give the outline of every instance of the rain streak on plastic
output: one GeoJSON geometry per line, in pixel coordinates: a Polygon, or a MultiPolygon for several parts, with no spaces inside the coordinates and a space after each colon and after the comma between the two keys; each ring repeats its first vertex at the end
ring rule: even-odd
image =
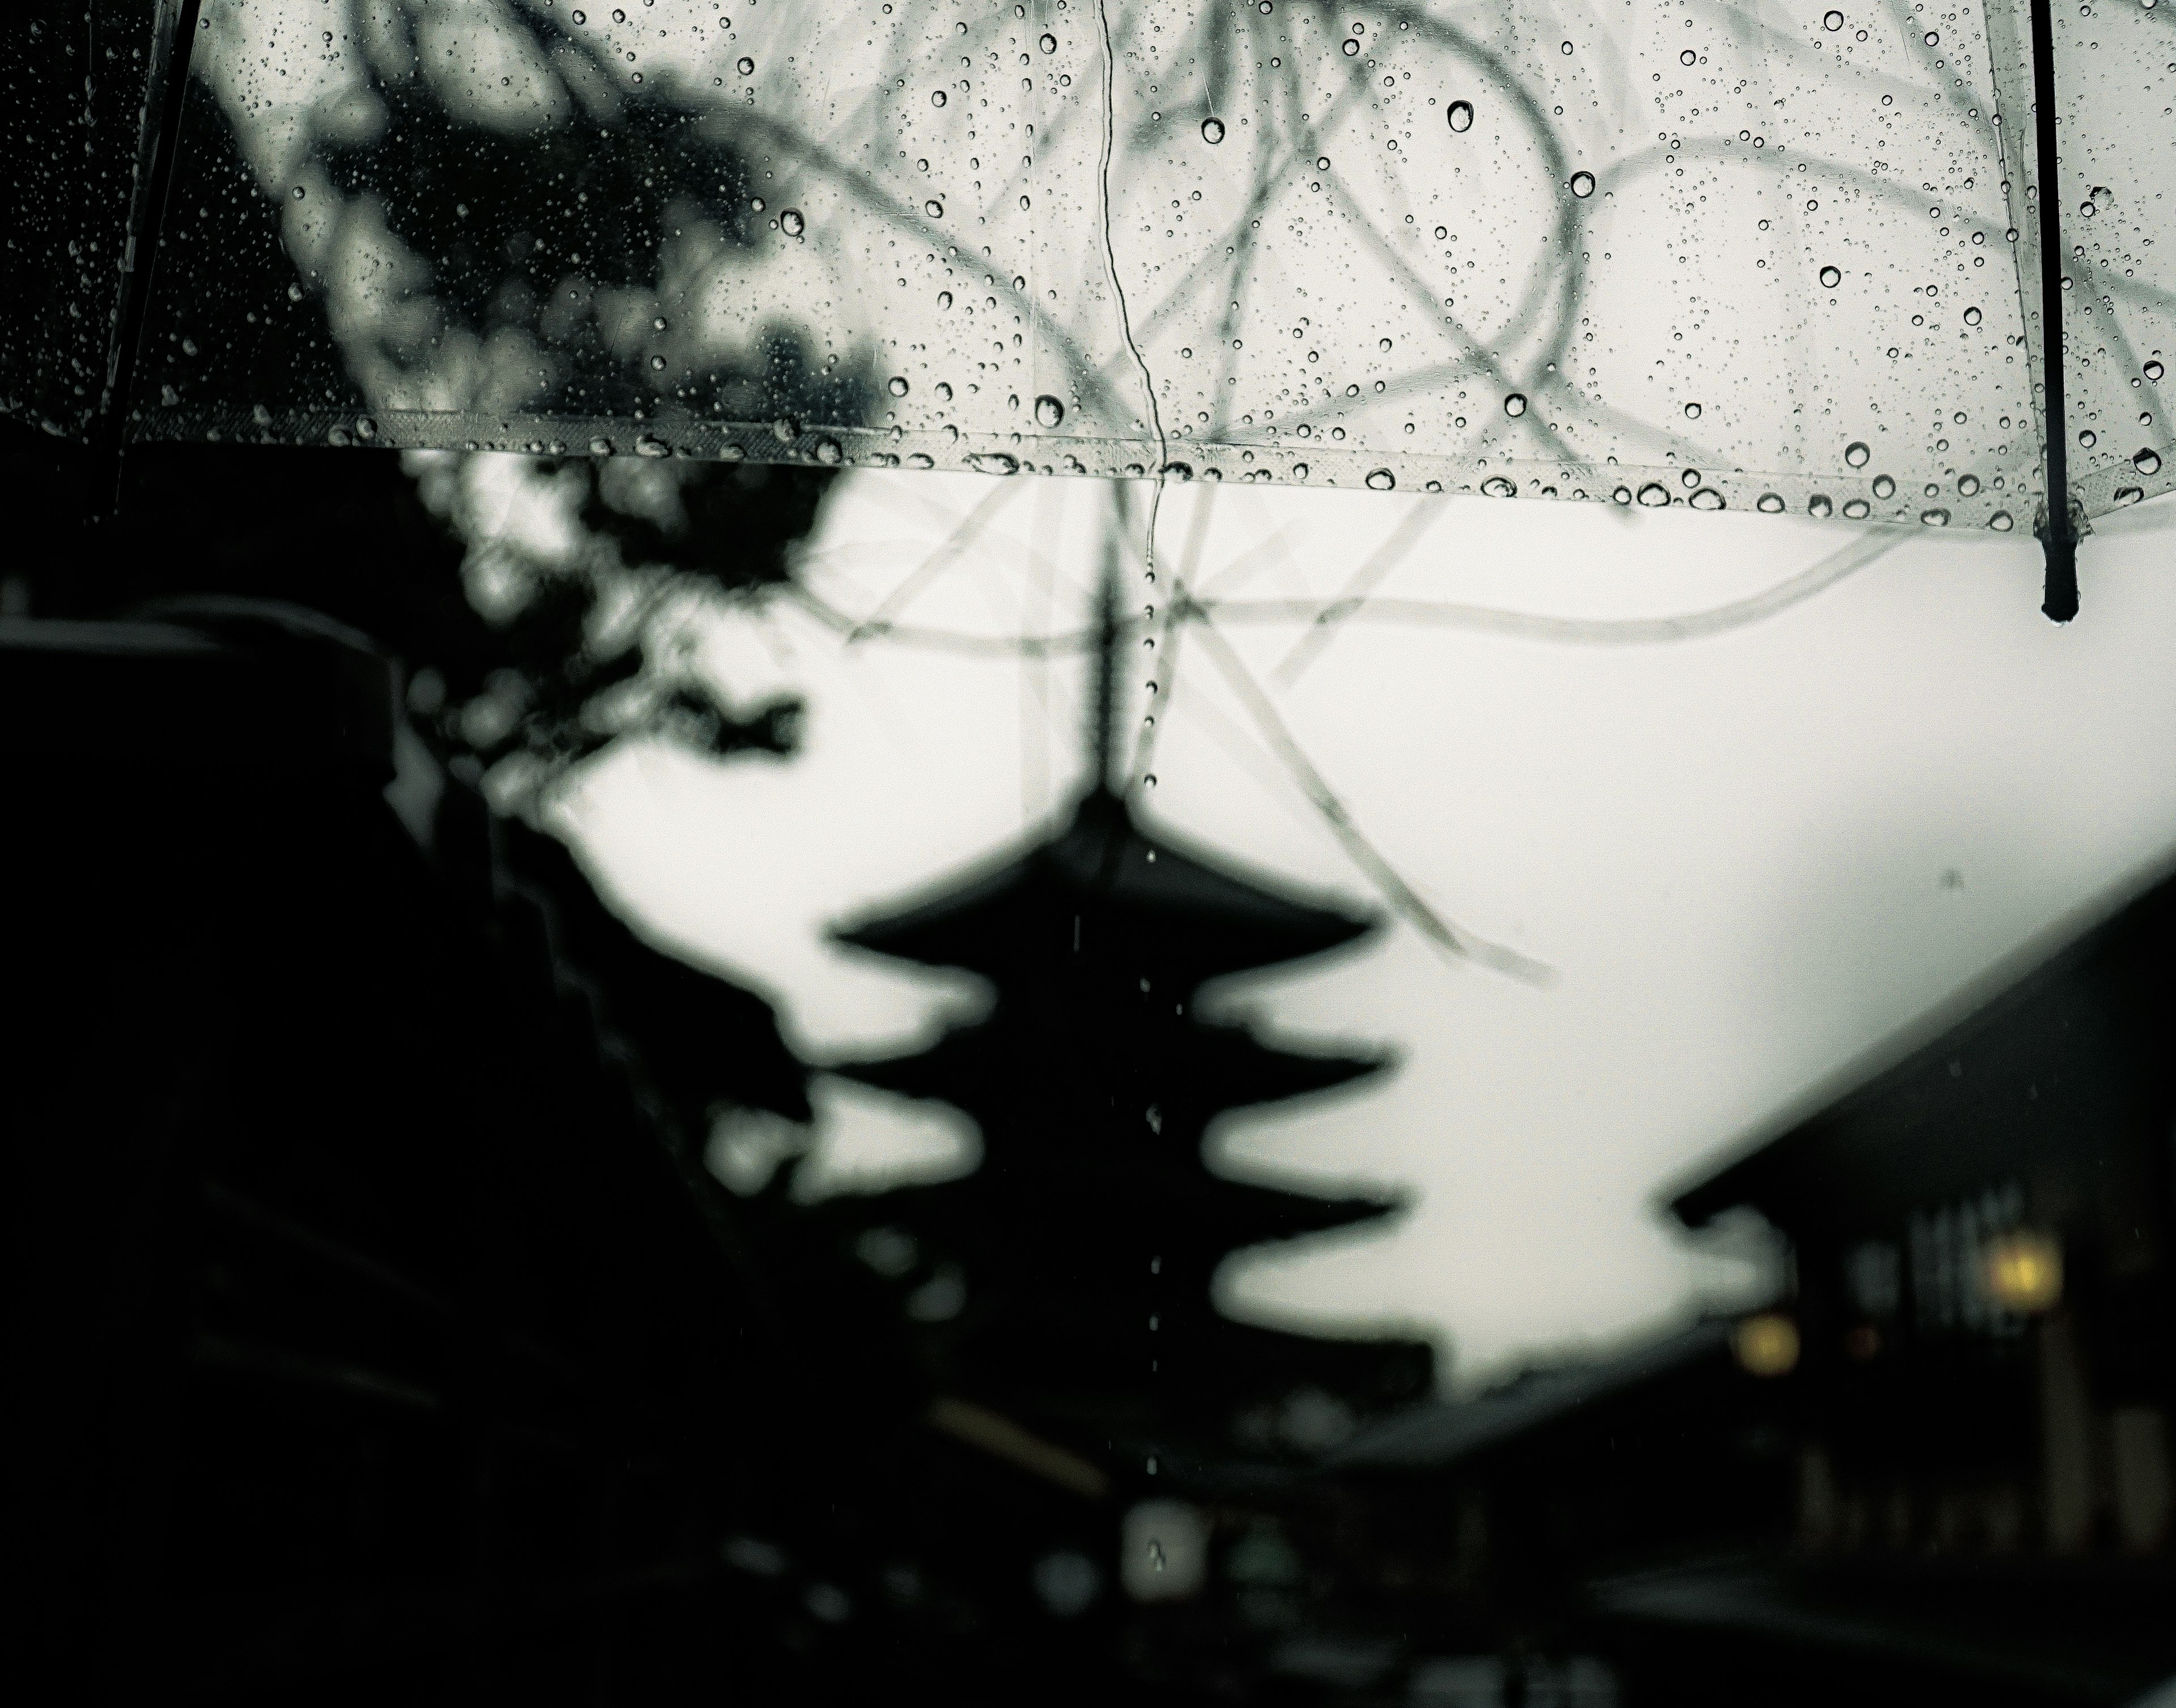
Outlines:
{"type": "Polygon", "coordinates": [[[8,160],[13,193],[6,236],[5,312],[0,314],[0,408],[56,436],[87,437],[101,407],[117,321],[140,148],[144,95],[155,58],[154,0],[103,0],[92,8],[42,8],[5,24],[12,37],[0,109],[0,147],[8,160]]]}
{"type": "MultiPolygon", "coordinates": [[[[1094,0],[209,0],[133,431],[137,435],[597,452],[1325,484],[2030,529],[2042,489],[2032,364],[2031,138],[2024,0],[1944,7],[1675,4],[1321,5],[1292,0],[1107,0],[1111,61],[1094,0]]],[[[2176,355],[2176,3],[2059,6],[2075,480],[2096,512],[2176,484],[2162,372],[2176,355]]]]}

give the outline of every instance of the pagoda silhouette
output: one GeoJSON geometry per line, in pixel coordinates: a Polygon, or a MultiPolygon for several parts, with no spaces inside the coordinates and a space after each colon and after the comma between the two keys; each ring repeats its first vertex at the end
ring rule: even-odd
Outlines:
{"type": "Polygon", "coordinates": [[[1368,1222],[1401,1207],[1394,1197],[1313,1193],[1228,1179],[1207,1165],[1204,1136],[1218,1114],[1347,1086],[1388,1065],[1380,1054],[1309,1054],[1267,1043],[1248,1026],[1200,1018],[1196,995],[1209,980],[1319,957],[1358,941],[1378,924],[1149,830],[1112,781],[1118,699],[1118,573],[1114,544],[1106,554],[1091,734],[1091,785],[1055,832],[945,883],[933,895],[840,929],[838,940],[870,953],[979,974],[995,992],[988,1012],[915,1054],[836,1065],[835,1071],[884,1092],[953,1105],[980,1126],[983,1156],[972,1174],[861,1200],[865,1224],[915,1252],[924,1364],[933,1384],[1124,1474],[1161,1454],[1167,1467],[1307,1452],[1359,1415],[1418,1396],[1431,1384],[1431,1348],[1413,1340],[1326,1339],[1234,1321],[1213,1307],[1212,1273],[1233,1250],[1368,1222]]]}

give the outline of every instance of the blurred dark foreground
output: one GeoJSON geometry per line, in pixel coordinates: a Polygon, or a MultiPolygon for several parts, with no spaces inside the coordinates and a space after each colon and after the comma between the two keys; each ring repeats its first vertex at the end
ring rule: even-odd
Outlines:
{"type": "MultiPolygon", "coordinates": [[[[144,453],[117,519],[80,528],[76,467],[10,440],[30,550],[0,616],[0,736],[12,781],[7,1151],[8,1660],[52,1699],[221,1703],[842,1701],[943,1689],[964,1699],[1498,1705],[2136,1702],[2176,1670],[2169,1420],[2176,1403],[2176,1049],[2169,1046],[2176,892],[2156,887],[2085,913],[1867,1065],[1847,1095],[1675,1199],[1687,1226],[1753,1211],[1788,1239],[1787,1282],[1771,1308],[1448,1404],[1428,1398],[1406,1353],[1244,1339],[1248,1391],[1205,1351],[1180,1424],[1064,1379],[1114,1354],[1047,1314],[1071,1299],[1036,1262],[1094,1271],[1097,1222],[994,1247],[972,1216],[949,1234],[984,1270],[938,1261],[944,1217],[1025,1189],[987,1168],[970,1197],[801,1209],[778,1178],[728,1191],[704,1164],[714,1135],[806,1131],[807,1084],[762,996],[661,952],[614,917],[561,843],[485,800],[476,779],[510,752],[571,764],[606,743],[585,708],[649,661],[584,653],[594,604],[487,621],[463,595],[463,551],[390,458],[369,453],[144,453]],[[482,732],[442,708],[515,689],[525,716],[482,732]]],[[[817,501],[797,486],[712,514],[704,564],[660,534],[631,554],[743,590],[774,581],[817,501]]],[[[792,762],[778,716],[723,708],[696,731],[721,762],[792,762]]],[[[982,1118],[1088,1135],[1100,1055],[1066,1065],[1064,1105],[982,1118]]],[[[1023,972],[1034,1002],[1110,1002],[1023,972]]],[[[1020,869],[1060,884],[1068,843],[1020,869]]],[[[1158,1304],[1210,1348],[1216,1326],[1158,1304]]]]}

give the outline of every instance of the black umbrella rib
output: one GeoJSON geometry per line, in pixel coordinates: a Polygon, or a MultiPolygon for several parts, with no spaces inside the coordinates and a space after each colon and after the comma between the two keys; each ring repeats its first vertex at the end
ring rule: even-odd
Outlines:
{"type": "Polygon", "coordinates": [[[2051,0],[2031,0],[2037,187],[2037,214],[2040,254],[2045,404],[2043,412],[2048,486],[2046,517],[2040,531],[2047,561],[2043,613],[2056,622],[2068,622],[2080,607],[2075,562],[2076,536],[2071,517],[2068,486],[2064,375],[2064,354],[2056,94],[2051,0]]]}
{"type": "Polygon", "coordinates": [[[128,241],[118,323],[110,354],[103,409],[93,463],[90,502],[95,512],[117,507],[128,410],[165,222],[202,0],[182,0],[161,69],[150,159],[139,186],[139,196],[128,241]]]}

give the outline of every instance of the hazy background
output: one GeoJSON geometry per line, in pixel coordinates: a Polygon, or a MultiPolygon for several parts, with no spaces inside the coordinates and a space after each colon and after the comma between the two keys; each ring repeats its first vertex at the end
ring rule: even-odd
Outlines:
{"type": "MultiPolygon", "coordinates": [[[[1396,1185],[1412,1207],[1390,1230],[1291,1247],[1227,1266],[1226,1299],[1242,1315],[1325,1326],[1414,1324],[1440,1337],[1460,1386],[1572,1347],[1640,1333],[1749,1284],[1747,1266],[1673,1236],[1656,1203],[1664,1189],[1756,1140],[1887,1036],[2037,931],[2137,880],[2176,847],[2175,511],[2154,504],[2109,520],[2083,552],[2084,616],[2060,630],[2038,615],[2040,554],[2033,541],[1916,531],[1843,582],[1763,621],[1703,639],[1618,645],[1356,621],[1276,701],[1280,714],[1379,849],[1446,917],[1553,969],[1538,986],[1454,958],[1398,920],[1346,957],[1232,993],[1278,1028],[1390,1045],[1401,1065],[1356,1094],[1232,1120],[1211,1133],[1211,1154],[1234,1173],[1396,1185]]],[[[960,989],[838,950],[826,926],[996,852],[1063,807],[1080,784],[1083,666],[840,634],[785,599],[715,621],[694,642],[736,693],[807,695],[806,748],[791,762],[704,766],[657,748],[622,748],[583,776],[563,811],[607,889],[660,941],[772,990],[797,1045],[819,1060],[911,1045],[963,1000],[960,989]]],[[[1400,525],[1419,531],[1381,593],[1590,619],[1701,611],[1782,583],[1860,537],[1848,528],[1761,517],[1194,485],[1167,494],[1160,552],[1204,597],[1328,597],[1400,525]]],[[[894,619],[955,635],[1047,632],[1085,621],[1106,500],[1096,483],[855,472],[841,478],[809,546],[807,584],[840,610],[868,613],[922,567],[894,619]],[[927,560],[977,505],[987,525],[934,567],[927,560]]],[[[1298,883],[1382,906],[1197,645],[1182,643],[1146,810],[1158,824],[1298,883]]],[[[973,1137],[942,1112],[819,1081],[820,1176],[831,1190],[966,1166],[973,1137]]],[[[1257,680],[1267,681],[1304,629],[1292,621],[1225,628],[1257,680]]],[[[522,525],[512,463],[477,478],[506,481],[505,526],[522,525]]]]}

